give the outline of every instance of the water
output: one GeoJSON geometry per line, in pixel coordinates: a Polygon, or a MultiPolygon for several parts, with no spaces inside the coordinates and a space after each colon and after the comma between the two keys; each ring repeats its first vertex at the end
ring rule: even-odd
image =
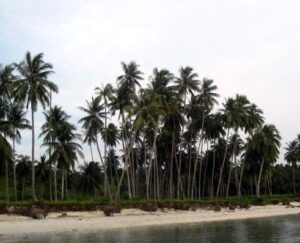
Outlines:
{"type": "Polygon", "coordinates": [[[287,216],[267,218],[218,222],[164,226],[142,227],[138,227],[134,229],[127,229],[80,233],[80,232],[41,234],[29,235],[18,238],[14,237],[6,238],[0,236],[0,242],[33,243],[41,242],[46,243],[76,243],[87,242],[124,243],[128,242],[133,243],[139,243],[156,242],[154,243],[167,242],[177,243],[186,242],[226,242],[224,243],[236,242],[240,243],[245,242],[284,242],[293,243],[300,242],[300,215],[294,215],[292,216],[287,216]]]}

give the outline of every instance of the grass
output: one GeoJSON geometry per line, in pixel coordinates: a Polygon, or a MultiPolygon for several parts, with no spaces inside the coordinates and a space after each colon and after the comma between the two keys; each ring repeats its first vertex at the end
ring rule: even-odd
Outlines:
{"type": "Polygon", "coordinates": [[[123,208],[139,208],[141,209],[149,207],[156,204],[158,208],[172,208],[176,209],[187,210],[193,207],[208,207],[212,208],[216,206],[227,207],[230,205],[239,205],[244,208],[248,208],[252,205],[259,205],[276,204],[288,201],[300,201],[300,195],[288,194],[281,194],[270,196],[264,195],[258,198],[254,196],[232,197],[213,199],[206,198],[201,200],[146,200],[142,199],[122,200],[115,202],[110,202],[106,199],[92,200],[79,200],[57,201],[43,201],[35,202],[29,201],[11,202],[8,204],[4,201],[0,201],[0,213],[6,213],[7,207],[12,206],[18,208],[25,208],[30,210],[32,206],[39,208],[43,208],[53,212],[60,211],[86,211],[103,210],[105,206],[111,206],[123,208]]]}

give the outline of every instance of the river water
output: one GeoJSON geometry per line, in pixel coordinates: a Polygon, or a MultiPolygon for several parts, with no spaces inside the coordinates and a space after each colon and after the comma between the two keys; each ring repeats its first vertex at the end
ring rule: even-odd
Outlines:
{"type": "Polygon", "coordinates": [[[93,232],[77,232],[25,235],[21,237],[13,236],[8,237],[0,236],[0,242],[32,243],[32,242],[55,243],[78,243],[87,242],[91,243],[95,242],[116,243],[142,243],[153,242],[157,243],[164,242],[189,242],[193,243],[197,242],[221,242],[227,243],[236,242],[240,243],[245,242],[260,242],[264,243],[269,242],[284,242],[293,243],[300,242],[300,215],[287,216],[242,220],[192,224],[176,225],[144,227],[131,228],[118,230],[101,231],[93,232]]]}

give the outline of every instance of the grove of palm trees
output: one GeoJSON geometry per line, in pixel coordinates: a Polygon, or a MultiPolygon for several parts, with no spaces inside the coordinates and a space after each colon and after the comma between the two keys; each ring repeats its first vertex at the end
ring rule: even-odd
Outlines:
{"type": "Polygon", "coordinates": [[[35,55],[27,52],[23,61],[1,66],[0,73],[0,202],[13,203],[18,201],[105,200],[112,202],[123,200],[214,200],[230,197],[259,197],[263,195],[288,194],[296,194],[300,192],[300,135],[287,144],[281,144],[285,149],[284,161],[278,161],[280,152],[281,140],[280,133],[274,124],[265,123],[264,113],[255,102],[240,94],[230,97],[222,98],[216,82],[211,79],[201,77],[197,70],[189,66],[180,67],[178,71],[154,68],[149,80],[136,62],[121,63],[120,71],[115,80],[95,88],[93,97],[86,97],[79,109],[82,116],[76,123],[72,122],[72,114],[67,114],[63,107],[53,104],[52,97],[59,94],[59,88],[55,83],[54,67],[46,59],[42,53],[35,55]],[[22,140],[22,131],[27,129],[31,131],[31,154],[25,155],[18,152],[19,145],[22,140]],[[42,110],[44,118],[40,134],[36,133],[35,115],[42,110]],[[41,158],[35,158],[36,151],[41,151],[41,158]],[[88,153],[83,148],[83,143],[89,148],[88,153]],[[43,146],[37,146],[37,139],[43,146]]]}

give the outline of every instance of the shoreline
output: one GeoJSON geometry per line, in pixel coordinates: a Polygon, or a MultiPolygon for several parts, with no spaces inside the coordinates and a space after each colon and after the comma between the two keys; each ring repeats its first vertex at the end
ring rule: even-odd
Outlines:
{"type": "Polygon", "coordinates": [[[0,237],[23,236],[21,235],[44,233],[82,232],[82,233],[91,231],[117,229],[126,229],[144,226],[155,226],[194,223],[200,223],[221,221],[260,218],[300,214],[300,203],[294,202],[289,206],[277,205],[257,206],[253,206],[249,209],[238,209],[231,211],[227,208],[223,208],[219,213],[208,209],[200,209],[195,211],[165,210],[161,210],[152,213],[143,211],[136,209],[124,209],[120,214],[116,214],[112,217],[105,217],[102,211],[82,212],[67,212],[67,217],[61,217],[61,213],[50,213],[45,220],[35,220],[27,217],[11,215],[0,215],[0,237]]]}

